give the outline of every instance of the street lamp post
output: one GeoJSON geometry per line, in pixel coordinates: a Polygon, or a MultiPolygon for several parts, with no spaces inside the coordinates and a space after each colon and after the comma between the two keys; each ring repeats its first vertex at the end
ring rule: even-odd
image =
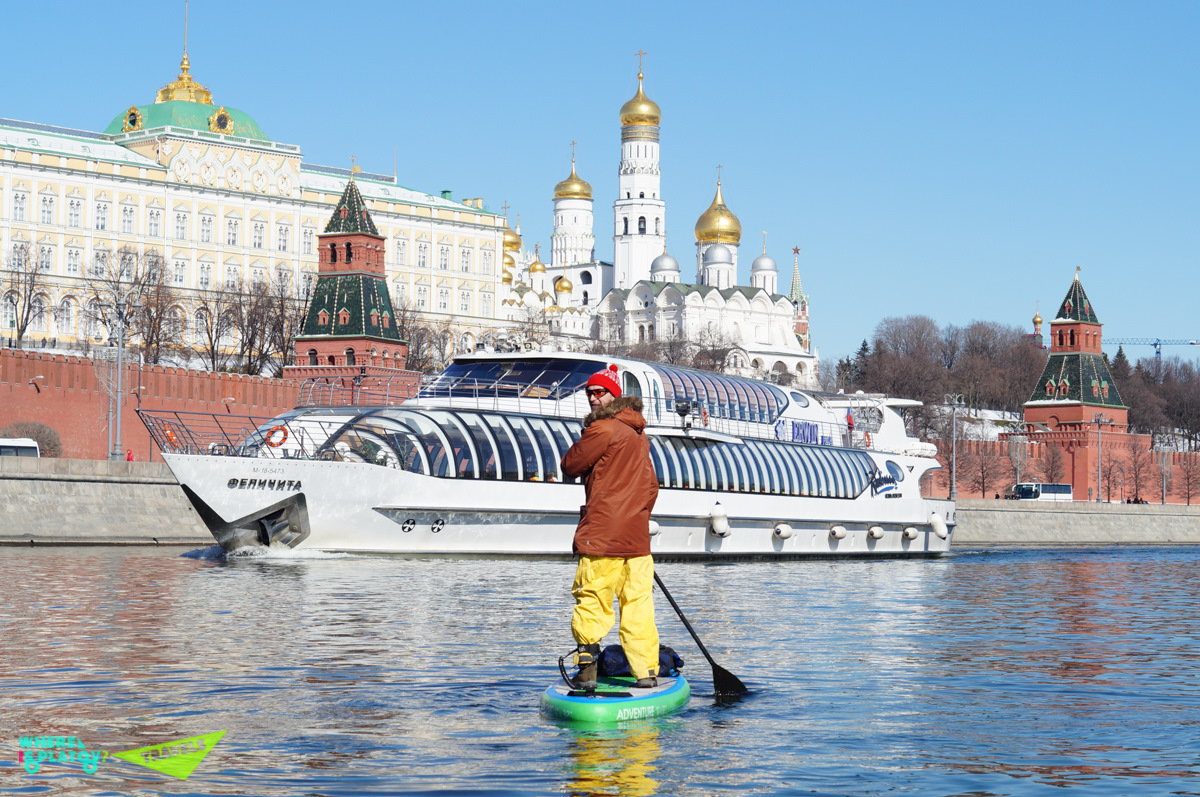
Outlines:
{"type": "Polygon", "coordinates": [[[1093,415],[1092,421],[1097,425],[1097,492],[1096,503],[1102,503],[1102,426],[1106,424],[1113,424],[1112,420],[1106,418],[1103,413],[1097,413],[1093,415]]]}
{"type": "Polygon", "coordinates": [[[952,449],[950,499],[955,501],[957,497],[956,482],[956,412],[959,407],[964,406],[965,402],[963,394],[944,394],[944,402],[952,407],[952,449]]]}
{"type": "Polygon", "coordinates": [[[122,451],[122,428],[121,407],[123,403],[123,374],[125,331],[127,325],[141,305],[134,301],[134,289],[117,293],[112,304],[102,304],[101,308],[114,314],[117,327],[117,340],[115,390],[115,432],[111,450],[108,457],[110,461],[122,461],[125,457],[122,451]]]}

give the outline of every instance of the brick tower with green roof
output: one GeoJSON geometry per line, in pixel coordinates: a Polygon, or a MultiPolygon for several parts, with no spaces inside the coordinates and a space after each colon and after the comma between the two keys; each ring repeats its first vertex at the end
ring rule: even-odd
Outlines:
{"type": "Polygon", "coordinates": [[[1077,501],[1090,499],[1089,488],[1096,488],[1097,448],[1102,445],[1105,460],[1119,450],[1138,444],[1128,432],[1128,408],[1123,404],[1101,350],[1101,324],[1082,286],[1077,268],[1074,279],[1054,318],[1050,322],[1050,354],[1029,400],[1024,405],[1024,421],[1030,441],[1061,446],[1064,451],[1068,475],[1077,501]]]}
{"type": "Polygon", "coordinates": [[[417,375],[406,370],[407,344],[399,335],[386,280],[385,263],[385,237],[379,234],[352,175],[318,240],[319,269],[301,335],[296,338],[295,364],[285,369],[285,376],[300,379],[352,380],[357,387],[368,377],[394,377],[399,374],[409,374],[415,387],[417,375]]]}

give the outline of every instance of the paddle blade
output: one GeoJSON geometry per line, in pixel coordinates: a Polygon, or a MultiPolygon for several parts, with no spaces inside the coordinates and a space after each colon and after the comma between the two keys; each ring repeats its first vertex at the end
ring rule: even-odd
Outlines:
{"type": "Polygon", "coordinates": [[[734,675],[713,662],[712,666],[714,687],[717,695],[732,695],[743,694],[749,691],[747,687],[734,675]]]}

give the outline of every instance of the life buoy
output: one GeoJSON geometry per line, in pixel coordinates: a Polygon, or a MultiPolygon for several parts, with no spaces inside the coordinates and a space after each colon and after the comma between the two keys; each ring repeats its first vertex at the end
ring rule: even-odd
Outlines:
{"type": "Polygon", "coordinates": [[[288,431],[284,426],[278,425],[271,428],[265,436],[265,442],[270,446],[274,448],[281,446],[288,440],[288,431]],[[274,438],[276,432],[282,433],[282,437],[276,441],[274,438]]]}
{"type": "Polygon", "coordinates": [[[166,433],[168,440],[172,446],[178,446],[178,441],[176,436],[174,432],[171,428],[167,428],[166,433]]]}
{"type": "Polygon", "coordinates": [[[864,439],[866,447],[870,448],[871,444],[871,438],[870,433],[864,433],[864,439]]]}
{"type": "Polygon", "coordinates": [[[707,427],[709,424],[709,418],[708,413],[706,408],[702,408],[702,421],[704,426],[707,427]]]}

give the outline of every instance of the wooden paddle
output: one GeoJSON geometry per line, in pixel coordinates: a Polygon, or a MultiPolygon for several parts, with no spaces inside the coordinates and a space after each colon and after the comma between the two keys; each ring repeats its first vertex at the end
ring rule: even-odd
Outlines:
{"type": "Polygon", "coordinates": [[[672,596],[656,571],[654,577],[656,583],[675,611],[707,660],[712,668],[714,688],[718,695],[734,695],[749,692],[748,688],[734,675],[717,664],[672,596]]]}

